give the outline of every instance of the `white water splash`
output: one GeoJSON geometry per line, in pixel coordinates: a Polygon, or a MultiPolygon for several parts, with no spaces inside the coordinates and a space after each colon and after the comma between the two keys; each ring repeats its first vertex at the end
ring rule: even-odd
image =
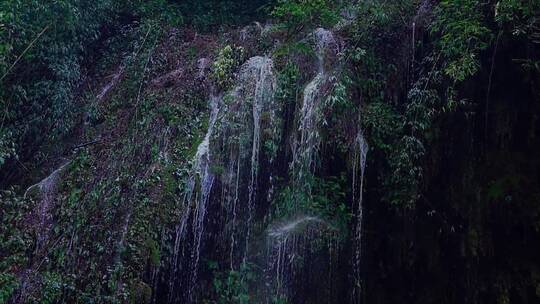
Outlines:
{"type": "Polygon", "coordinates": [[[289,236],[291,233],[296,232],[304,226],[311,223],[319,223],[321,224],[325,222],[316,217],[310,216],[304,216],[278,226],[270,229],[268,232],[268,236],[275,238],[283,238],[289,236]]]}
{"type": "MultiPolygon", "coordinates": [[[[305,277],[299,278],[297,274],[303,273],[302,269],[307,266],[303,263],[309,262],[309,258],[318,254],[319,250],[323,250],[325,246],[319,241],[328,236],[336,233],[336,230],[320,218],[312,216],[301,216],[294,219],[270,228],[267,232],[267,263],[266,270],[267,284],[270,288],[270,296],[276,296],[284,298],[288,298],[292,296],[295,291],[291,288],[295,280],[302,280],[313,279],[305,277]]],[[[332,254],[333,244],[328,244],[328,251],[332,254]]]]}

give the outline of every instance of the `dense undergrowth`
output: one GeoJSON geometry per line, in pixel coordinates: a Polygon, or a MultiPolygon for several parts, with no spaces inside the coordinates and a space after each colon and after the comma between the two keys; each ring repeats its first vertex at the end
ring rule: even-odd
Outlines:
{"type": "MultiPolygon", "coordinates": [[[[198,149],[210,124],[208,98],[219,91],[224,100],[211,146],[221,152],[209,169],[217,179],[211,197],[197,291],[198,302],[205,303],[467,303],[535,303],[540,297],[540,253],[534,244],[540,243],[539,126],[540,79],[540,2],[523,0],[359,1],[309,0],[243,1],[12,1],[0,3],[0,190],[0,303],[175,303],[173,290],[179,219],[193,206],[185,198],[198,149]],[[299,273],[290,284],[297,293],[265,293],[267,272],[263,260],[265,234],[289,229],[286,223],[305,220],[317,240],[294,261],[299,273]],[[251,161],[253,99],[238,105],[238,78],[250,56],[271,57],[276,74],[275,109],[261,108],[261,161],[250,172],[230,173],[229,166],[251,161]],[[306,86],[322,71],[328,75],[320,90],[314,164],[296,164],[295,148],[306,86]],[[251,194],[254,183],[261,194],[247,216],[230,219],[216,198],[225,196],[228,179],[236,173],[237,180],[253,180],[241,186],[240,196],[251,194]],[[336,38],[335,54],[320,53],[311,33],[321,27],[331,29],[336,38]],[[361,133],[369,145],[365,177],[360,179],[358,140],[361,133]],[[253,237],[251,258],[243,256],[244,243],[234,239],[245,228],[253,237]],[[356,229],[363,213],[361,262],[355,264],[356,229]],[[59,175],[58,184],[48,187],[59,175]]],[[[246,200],[238,209],[250,209],[246,200]]]]}

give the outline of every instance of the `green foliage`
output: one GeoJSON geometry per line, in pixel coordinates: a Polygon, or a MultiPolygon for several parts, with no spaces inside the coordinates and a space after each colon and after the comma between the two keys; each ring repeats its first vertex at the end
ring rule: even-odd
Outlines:
{"type": "Polygon", "coordinates": [[[285,66],[280,72],[278,76],[278,86],[275,98],[283,105],[288,104],[295,104],[298,96],[299,91],[299,87],[300,71],[298,66],[293,63],[288,62],[285,66]]]}
{"type": "Polygon", "coordinates": [[[42,281],[41,294],[39,298],[40,303],[49,304],[58,303],[62,294],[63,283],[61,275],[57,273],[49,272],[45,272],[42,277],[42,281]]]}
{"type": "Polygon", "coordinates": [[[214,303],[221,304],[244,304],[255,303],[249,291],[250,284],[254,283],[256,279],[256,275],[254,270],[254,266],[246,263],[242,264],[239,270],[231,270],[227,272],[217,272],[217,263],[210,263],[209,266],[214,272],[213,287],[218,299],[214,303]]]}
{"type": "Polygon", "coordinates": [[[295,35],[305,30],[309,30],[318,26],[330,27],[338,21],[339,4],[333,0],[278,0],[271,13],[272,16],[282,23],[277,27],[285,29],[289,35],[295,35]]]}
{"type": "MultiPolygon", "coordinates": [[[[422,169],[420,165],[420,160],[423,154],[423,143],[418,137],[419,132],[412,130],[427,125],[420,107],[409,105],[402,107],[390,99],[395,97],[387,94],[393,89],[398,89],[401,83],[389,82],[390,77],[394,77],[400,64],[396,59],[403,55],[392,46],[403,31],[403,20],[412,19],[417,12],[416,1],[361,1],[355,5],[357,16],[349,30],[354,42],[354,47],[347,50],[347,55],[352,65],[348,87],[358,87],[362,98],[366,103],[362,109],[361,122],[366,133],[370,148],[369,163],[377,166],[376,170],[380,181],[379,188],[382,200],[398,208],[413,208],[418,195],[422,169]]],[[[424,105],[424,99],[417,99],[418,103],[424,105]]],[[[413,100],[408,98],[407,104],[413,100]]]]}
{"type": "MultiPolygon", "coordinates": [[[[48,140],[60,137],[68,133],[74,124],[76,107],[74,102],[75,94],[83,69],[83,58],[92,55],[94,49],[89,46],[97,42],[100,36],[101,27],[113,23],[115,12],[114,1],[107,0],[93,1],[3,1],[0,5],[0,69],[1,75],[0,106],[4,111],[0,119],[2,144],[0,146],[3,151],[8,147],[12,156],[15,150],[25,161],[28,157],[28,151],[48,140]],[[5,129],[9,129],[11,134],[7,138],[5,129]]],[[[3,157],[7,154],[2,151],[3,157]]]]}
{"type": "Polygon", "coordinates": [[[463,81],[468,77],[475,74],[480,67],[478,56],[480,51],[488,47],[491,34],[490,30],[486,27],[482,11],[483,7],[480,1],[476,0],[445,0],[440,2],[435,12],[436,17],[432,25],[432,33],[441,36],[437,42],[439,50],[444,57],[444,71],[453,81],[463,81]]]}
{"type": "Polygon", "coordinates": [[[403,20],[410,19],[416,12],[415,1],[403,0],[397,1],[359,1],[355,6],[356,17],[350,27],[347,29],[352,40],[351,46],[345,52],[352,65],[350,76],[355,85],[360,89],[362,98],[368,102],[386,102],[385,91],[395,83],[387,83],[387,77],[395,73],[401,54],[394,48],[395,43],[401,39],[400,34],[403,30],[403,20]]]}
{"type": "Polygon", "coordinates": [[[146,243],[147,252],[148,258],[152,266],[159,266],[161,259],[161,254],[160,250],[159,245],[156,241],[150,238],[147,238],[146,243]]]}
{"type": "MultiPolygon", "coordinates": [[[[536,45],[537,49],[540,45],[540,13],[540,1],[512,0],[503,0],[498,2],[495,8],[495,19],[498,23],[501,30],[511,33],[513,37],[529,41],[531,45],[536,45]]],[[[540,60],[532,58],[533,56],[526,58],[517,58],[514,60],[521,63],[524,68],[535,71],[540,72],[540,60]]]]}
{"type": "Polygon", "coordinates": [[[342,175],[338,177],[328,177],[324,179],[309,175],[302,179],[303,187],[291,186],[287,186],[282,189],[279,194],[274,205],[274,217],[280,219],[293,217],[299,214],[306,214],[319,217],[327,221],[334,227],[339,229],[344,234],[340,236],[345,238],[346,232],[346,228],[351,219],[352,215],[346,199],[347,195],[346,190],[348,186],[346,177],[342,175]]]}
{"type": "Polygon", "coordinates": [[[143,282],[137,280],[133,282],[132,282],[130,287],[129,298],[129,303],[134,304],[147,304],[151,303],[152,292],[152,288],[147,284],[143,282]]]}
{"type": "Polygon", "coordinates": [[[17,157],[14,140],[12,138],[12,132],[8,130],[0,129],[0,168],[9,158],[13,157],[17,157]]]}
{"type": "MultiPolygon", "coordinates": [[[[353,107],[348,88],[352,85],[352,81],[349,76],[345,74],[341,74],[339,79],[331,78],[332,86],[330,92],[326,98],[324,102],[324,108],[329,109],[338,113],[343,113],[343,111],[348,110],[353,107]]],[[[339,114],[334,115],[338,116],[339,114]]]]}
{"type": "Polygon", "coordinates": [[[402,132],[403,127],[401,114],[400,116],[392,106],[387,103],[379,102],[375,102],[367,105],[363,111],[362,120],[363,127],[369,133],[369,140],[372,148],[380,150],[385,153],[390,153],[394,147],[394,143],[402,132]]]}
{"type": "Polygon", "coordinates": [[[200,30],[205,31],[232,25],[245,24],[263,17],[261,7],[272,1],[266,0],[252,0],[248,1],[228,0],[198,0],[196,1],[172,1],[177,5],[178,9],[182,12],[186,23],[200,30]]]}
{"type": "Polygon", "coordinates": [[[231,86],[235,78],[235,74],[237,70],[245,59],[245,50],[241,47],[237,47],[228,45],[220,50],[217,58],[213,65],[212,77],[221,89],[226,90],[231,86]]]}
{"type": "Polygon", "coordinates": [[[19,283],[17,277],[14,275],[16,274],[0,272],[0,303],[7,303],[7,302],[10,297],[18,287],[19,283]]]}
{"type": "Polygon", "coordinates": [[[388,160],[390,169],[390,173],[384,181],[385,188],[389,191],[384,196],[385,200],[400,208],[414,208],[417,200],[420,196],[420,190],[419,185],[421,180],[423,168],[420,161],[425,153],[424,143],[414,136],[403,136],[396,144],[400,147],[391,153],[388,160]]]}
{"type": "Polygon", "coordinates": [[[271,303],[274,304],[287,304],[288,302],[286,298],[278,296],[274,296],[272,299],[271,303]]]}
{"type": "Polygon", "coordinates": [[[524,36],[529,37],[537,42],[540,42],[539,31],[537,23],[539,19],[538,13],[540,9],[540,4],[538,1],[516,0],[502,0],[497,2],[495,9],[495,20],[505,27],[515,36],[524,36]]]}
{"type": "Polygon", "coordinates": [[[315,54],[313,48],[308,44],[303,41],[288,41],[279,46],[273,53],[273,56],[278,60],[287,60],[297,55],[312,56],[315,54]]]}
{"type": "Polygon", "coordinates": [[[16,274],[25,266],[28,260],[27,255],[27,251],[30,247],[32,243],[32,237],[27,226],[25,219],[32,205],[30,201],[23,200],[21,197],[17,196],[15,191],[11,190],[7,191],[0,191],[0,217],[1,221],[0,228],[0,303],[5,303],[6,301],[15,290],[19,284],[16,274]]]}
{"type": "Polygon", "coordinates": [[[419,193],[419,186],[422,170],[420,164],[420,160],[424,153],[424,147],[422,142],[415,137],[405,132],[408,121],[387,103],[371,103],[364,109],[362,123],[368,135],[369,140],[374,151],[380,155],[384,161],[384,169],[378,172],[382,178],[383,194],[383,199],[394,206],[400,208],[413,208],[418,197],[419,193]]]}

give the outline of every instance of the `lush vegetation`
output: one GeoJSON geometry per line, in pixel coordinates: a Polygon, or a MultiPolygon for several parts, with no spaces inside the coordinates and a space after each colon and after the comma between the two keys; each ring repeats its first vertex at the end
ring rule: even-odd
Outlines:
{"type": "Polygon", "coordinates": [[[352,299],[370,303],[536,303],[540,297],[540,227],[539,138],[540,88],[540,2],[527,0],[355,1],[319,0],[278,0],[274,1],[78,0],[38,1],[13,0],[0,2],[0,282],[0,303],[258,303],[263,299],[278,303],[343,303],[352,299]],[[298,174],[297,152],[302,116],[314,113],[309,124],[318,143],[312,147],[314,166],[298,174]],[[254,88],[238,85],[239,70],[251,55],[273,59],[272,74],[256,74],[254,88]],[[365,173],[361,164],[360,134],[369,146],[365,173]],[[210,95],[224,97],[213,114],[206,107],[210,95]],[[334,37],[318,43],[314,30],[328,28],[334,37]],[[294,225],[303,217],[315,220],[325,228],[294,225]],[[303,94],[317,85],[311,109],[303,94]],[[271,89],[261,87],[275,75],[271,89]],[[255,104],[254,98],[274,103],[255,104]],[[276,262],[269,256],[278,249],[276,262]]]}

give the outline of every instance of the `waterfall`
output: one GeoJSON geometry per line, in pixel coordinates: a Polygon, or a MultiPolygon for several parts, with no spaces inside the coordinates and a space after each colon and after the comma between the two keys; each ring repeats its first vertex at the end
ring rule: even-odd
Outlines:
{"type": "Polygon", "coordinates": [[[181,250],[181,246],[186,244],[188,221],[192,217],[192,225],[193,241],[189,268],[190,282],[188,290],[188,298],[192,299],[192,291],[197,279],[200,256],[201,245],[204,232],[204,222],[207,212],[208,203],[210,194],[214,180],[214,176],[210,170],[211,153],[210,146],[210,140],[218,117],[220,106],[222,102],[222,96],[217,94],[212,93],[209,100],[210,114],[207,132],[203,140],[199,145],[195,156],[192,162],[192,170],[189,177],[183,200],[184,209],[181,216],[180,221],[176,228],[176,236],[173,255],[173,275],[170,281],[169,303],[173,300],[176,278],[178,270],[179,254],[181,250]],[[191,210],[193,200],[195,204],[191,210]]]}
{"type": "Polygon", "coordinates": [[[339,50],[339,45],[332,31],[327,30],[322,28],[319,28],[314,31],[313,36],[315,40],[315,46],[317,58],[318,68],[319,75],[325,72],[325,63],[327,63],[327,56],[336,56],[339,50]]]}
{"type": "Polygon", "coordinates": [[[303,93],[303,100],[300,112],[299,127],[299,137],[296,141],[293,148],[294,159],[292,164],[296,177],[300,181],[307,174],[312,173],[315,168],[315,158],[320,142],[319,126],[321,118],[320,109],[320,101],[325,93],[324,90],[329,81],[329,73],[326,69],[326,67],[328,57],[337,55],[338,49],[338,44],[332,32],[321,28],[319,28],[311,35],[315,41],[315,46],[317,61],[317,74],[312,81],[308,83],[303,93]]]}
{"type": "Polygon", "coordinates": [[[249,252],[249,247],[258,188],[257,182],[259,174],[262,133],[263,128],[274,123],[273,119],[267,120],[262,117],[274,110],[274,95],[276,87],[276,78],[274,72],[273,62],[270,58],[257,56],[249,59],[240,69],[237,83],[230,96],[227,115],[223,120],[222,135],[225,145],[225,150],[229,151],[228,156],[224,161],[223,167],[227,169],[222,179],[223,185],[222,204],[229,215],[228,223],[230,236],[230,243],[229,254],[231,261],[231,268],[234,268],[235,251],[236,245],[241,238],[237,238],[237,232],[240,228],[238,224],[244,219],[245,227],[243,239],[244,245],[242,261],[246,262],[249,252]],[[247,192],[238,188],[245,184],[247,192]],[[240,202],[247,202],[247,205],[238,206],[240,202]]]}
{"type": "Polygon", "coordinates": [[[276,84],[272,60],[265,57],[253,57],[243,64],[238,74],[237,84],[226,96],[213,94],[209,102],[211,110],[208,129],[204,138],[197,148],[197,152],[192,162],[192,167],[183,198],[183,210],[176,228],[176,236],[172,261],[172,277],[169,283],[169,302],[174,302],[175,292],[178,277],[187,278],[187,301],[194,302],[203,240],[205,235],[205,221],[213,187],[216,179],[220,179],[221,193],[221,205],[226,211],[226,225],[232,227],[229,232],[231,268],[234,268],[235,249],[239,239],[237,227],[241,220],[245,223],[243,261],[247,259],[253,219],[258,188],[257,183],[258,178],[263,124],[263,114],[273,108],[274,93],[276,84]],[[223,150],[226,156],[221,159],[220,155],[213,155],[213,149],[218,148],[219,143],[223,144],[223,150]],[[215,173],[211,171],[212,166],[225,168],[223,173],[215,173]],[[191,250],[187,261],[184,253],[189,245],[191,250]],[[247,185],[247,191],[242,191],[243,184],[247,185]],[[183,271],[182,267],[187,267],[188,271],[183,271]],[[188,234],[189,226],[192,233],[188,234]],[[246,174],[242,174],[245,167],[246,174]],[[185,274],[179,275],[182,270],[185,274]]]}
{"type": "Polygon", "coordinates": [[[353,271],[354,278],[353,299],[353,303],[360,303],[361,287],[361,258],[362,248],[361,244],[362,240],[363,203],[363,196],[364,178],[366,163],[366,159],[369,148],[368,144],[363,134],[362,130],[360,130],[357,135],[354,144],[353,185],[353,196],[358,192],[358,197],[354,196],[353,200],[357,202],[356,224],[354,238],[354,244],[353,271]],[[359,182],[359,188],[356,192],[355,187],[359,182]],[[359,181],[357,181],[358,177],[359,172],[359,181]]]}
{"type": "MultiPolygon", "coordinates": [[[[295,275],[305,269],[309,269],[310,258],[317,254],[319,250],[323,248],[323,243],[318,241],[328,236],[336,233],[335,229],[318,217],[305,215],[293,219],[280,224],[275,225],[267,230],[267,263],[266,270],[267,284],[270,288],[270,297],[277,297],[289,298],[294,296],[293,284],[295,283],[295,275]]],[[[303,276],[301,280],[309,280],[313,278],[303,276]]]]}
{"type": "MultiPolygon", "coordinates": [[[[303,291],[294,289],[312,278],[309,276],[300,278],[295,275],[302,270],[311,271],[308,264],[318,255],[326,255],[330,257],[326,265],[331,272],[332,256],[337,252],[331,241],[338,233],[323,220],[315,216],[303,215],[269,229],[267,233],[267,259],[266,274],[271,296],[283,296],[289,300],[295,293],[303,291]]],[[[316,56],[316,75],[306,86],[303,92],[303,97],[298,116],[298,128],[293,143],[293,158],[291,168],[295,190],[306,191],[310,196],[310,189],[305,189],[304,180],[310,175],[315,173],[317,156],[320,143],[320,130],[323,121],[322,112],[323,100],[333,80],[332,70],[328,68],[339,52],[339,44],[331,31],[319,28],[310,35],[314,45],[316,56]]]]}
{"type": "MultiPolygon", "coordinates": [[[[273,73],[273,64],[272,59],[260,57],[255,57],[246,62],[246,69],[248,72],[243,76],[255,77],[255,86],[253,100],[253,131],[250,181],[248,189],[248,216],[246,240],[246,247],[244,255],[244,261],[246,260],[249,250],[249,243],[251,235],[251,227],[253,219],[254,207],[259,167],[259,158],[261,134],[261,116],[264,106],[268,107],[272,105],[276,83],[275,77],[273,73]]],[[[244,79],[241,76],[241,81],[244,79]]]]}
{"type": "Polygon", "coordinates": [[[210,106],[211,110],[208,129],[204,139],[198,147],[195,159],[195,167],[200,180],[200,197],[197,202],[193,219],[193,231],[195,243],[192,251],[191,262],[192,260],[191,271],[192,284],[191,287],[193,288],[197,280],[198,268],[200,257],[200,250],[204,229],[204,222],[206,215],[208,202],[210,197],[210,193],[214,182],[214,175],[210,170],[211,151],[210,150],[210,140],[217,118],[219,110],[219,105],[221,101],[221,96],[212,95],[210,99],[210,106]]]}

